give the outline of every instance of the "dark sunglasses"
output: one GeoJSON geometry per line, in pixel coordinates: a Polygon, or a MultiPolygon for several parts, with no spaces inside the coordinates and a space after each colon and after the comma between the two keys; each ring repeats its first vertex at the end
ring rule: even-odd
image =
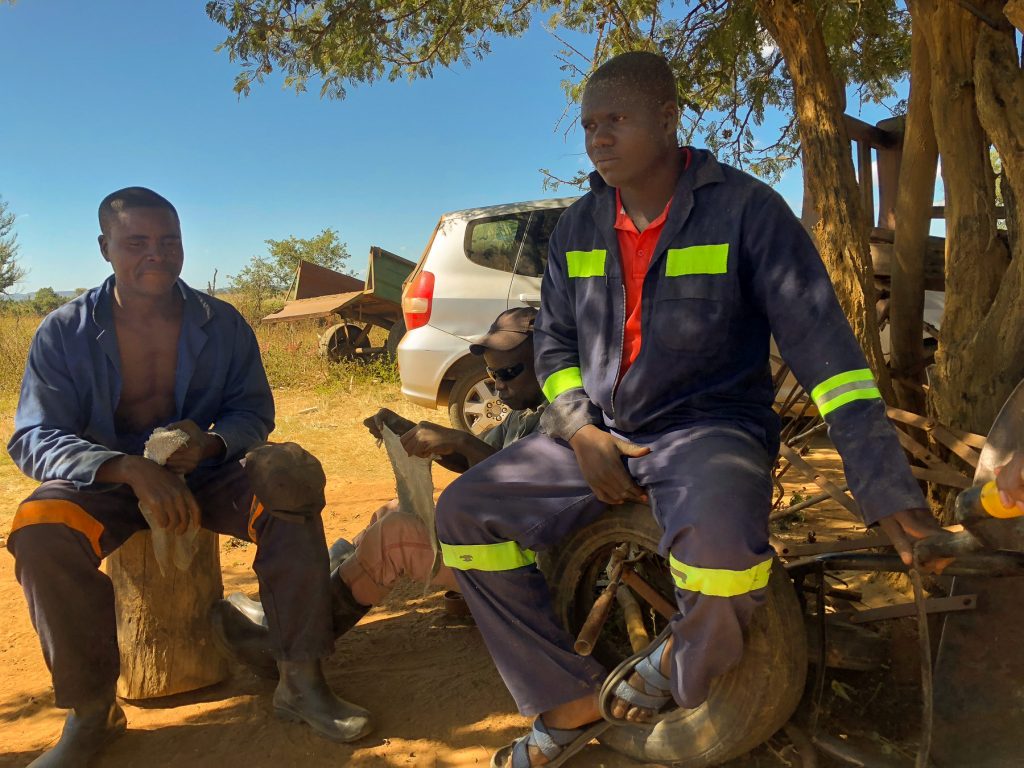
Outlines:
{"type": "Polygon", "coordinates": [[[486,368],[486,372],[491,378],[505,382],[509,382],[521,375],[525,369],[525,363],[521,362],[514,365],[498,369],[486,368]]]}

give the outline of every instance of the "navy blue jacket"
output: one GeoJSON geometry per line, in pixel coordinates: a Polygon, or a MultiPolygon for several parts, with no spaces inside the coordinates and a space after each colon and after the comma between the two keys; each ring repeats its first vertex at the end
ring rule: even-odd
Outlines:
{"type": "Polygon", "coordinates": [[[615,191],[594,172],[590,192],[565,211],[551,237],[535,338],[536,370],[550,404],[541,423],[544,433],[567,440],[584,424],[600,424],[626,435],[717,423],[742,427],[776,452],[779,432],[769,362],[770,336],[829,424],[829,434],[844,460],[847,479],[868,524],[903,509],[926,506],[899,443],[862,352],[837,301],[831,281],[811,240],[784,200],[767,185],[742,172],[717,162],[706,150],[691,150],[692,160],[679,178],[669,213],[645,278],[641,306],[642,346],[635,361],[617,384],[623,346],[625,298],[615,221],[615,191]]]}
{"type": "MultiPolygon", "coordinates": [[[[92,485],[98,468],[108,460],[124,453],[141,454],[147,435],[121,435],[115,429],[114,416],[121,393],[121,363],[112,311],[114,276],[48,315],[39,327],[31,345],[8,451],[17,467],[36,480],[70,480],[80,487],[92,485]]],[[[180,279],[177,286],[185,299],[175,381],[175,415],[170,421],[191,419],[203,430],[212,428],[227,445],[223,462],[238,460],[247,450],[264,441],[274,426],[274,405],[254,334],[240,314],[229,304],[191,289],[180,279]]]]}

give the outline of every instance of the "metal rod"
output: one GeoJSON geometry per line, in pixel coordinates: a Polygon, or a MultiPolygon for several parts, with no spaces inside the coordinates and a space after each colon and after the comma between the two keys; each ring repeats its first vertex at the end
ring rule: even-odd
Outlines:
{"type": "Polygon", "coordinates": [[[629,586],[639,596],[667,620],[671,620],[677,612],[677,608],[662,596],[642,578],[630,569],[623,569],[621,576],[622,582],[629,586]]]}
{"type": "Polygon", "coordinates": [[[580,631],[574,644],[574,649],[580,656],[587,656],[591,654],[594,648],[596,641],[608,618],[615,601],[615,595],[620,583],[626,551],[624,547],[617,547],[613,552],[606,567],[610,572],[610,581],[594,603],[580,631]]]}
{"type": "Polygon", "coordinates": [[[627,585],[621,584],[616,593],[616,598],[622,608],[630,644],[634,653],[646,648],[651,642],[644,623],[642,610],[636,598],[627,585]]]}
{"type": "Polygon", "coordinates": [[[923,585],[920,574],[916,569],[911,569],[909,575],[913,587],[914,599],[917,609],[917,615],[922,684],[922,719],[921,740],[915,763],[915,768],[928,768],[932,741],[933,709],[934,700],[931,655],[931,648],[923,585]]]}

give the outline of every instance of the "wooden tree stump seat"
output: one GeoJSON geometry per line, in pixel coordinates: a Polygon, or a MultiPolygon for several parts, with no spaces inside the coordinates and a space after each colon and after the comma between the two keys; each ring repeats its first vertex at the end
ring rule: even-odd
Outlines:
{"type": "Polygon", "coordinates": [[[196,690],[223,681],[228,673],[228,663],[213,643],[208,614],[212,603],[223,596],[217,534],[202,529],[196,537],[197,550],[191,567],[184,572],[170,566],[167,576],[162,575],[154,553],[149,530],[137,533],[107,559],[105,568],[113,583],[121,668],[117,692],[124,699],[148,699],[196,690]]]}

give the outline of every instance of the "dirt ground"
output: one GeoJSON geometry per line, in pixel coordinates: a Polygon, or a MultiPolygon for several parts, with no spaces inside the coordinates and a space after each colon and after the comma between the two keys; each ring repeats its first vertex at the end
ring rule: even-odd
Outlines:
{"type": "MultiPolygon", "coordinates": [[[[376,722],[373,734],[354,745],[335,745],[314,735],[308,728],[276,720],[271,707],[272,684],[236,667],[227,681],[196,693],[125,705],[130,729],[97,763],[98,768],[124,768],[128,766],[269,767],[320,765],[457,767],[487,765],[494,750],[522,733],[529,721],[517,714],[475,628],[445,626],[440,594],[407,584],[340,641],[325,669],[337,693],[372,710],[376,722]]],[[[274,440],[296,440],[322,458],[329,479],[324,520],[328,540],[357,533],[377,507],[393,497],[394,485],[386,460],[359,422],[381,404],[413,417],[445,422],[443,413],[413,408],[388,386],[379,389],[325,397],[308,392],[277,392],[279,418],[274,440]]],[[[64,713],[54,708],[48,675],[13,570],[13,558],[0,556],[0,768],[24,766],[57,739],[64,713]]],[[[221,556],[226,592],[239,590],[255,596],[257,585],[250,569],[255,547],[221,537],[221,556]]],[[[19,474],[4,453],[0,461],[0,532],[7,533],[17,502],[31,490],[33,483],[19,474]]],[[[595,743],[570,763],[572,767],[623,768],[637,764],[595,743]]],[[[775,747],[765,747],[734,766],[788,766],[775,747]]],[[[11,430],[11,407],[0,416],[0,436],[5,442],[11,430]]],[[[437,467],[434,480],[440,489],[454,476],[437,467]]],[[[854,532],[855,524],[839,515],[834,525],[854,532]]],[[[883,602],[893,599],[882,590],[877,599],[883,602]]],[[[804,532],[782,534],[799,538],[804,532]]]]}

